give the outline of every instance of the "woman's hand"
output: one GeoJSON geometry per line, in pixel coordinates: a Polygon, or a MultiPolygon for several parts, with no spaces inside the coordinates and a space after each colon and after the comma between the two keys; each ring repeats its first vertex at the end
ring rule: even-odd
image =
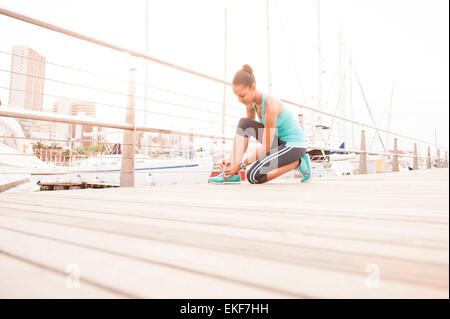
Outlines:
{"type": "Polygon", "coordinates": [[[239,172],[241,168],[239,163],[230,163],[225,169],[224,171],[225,177],[230,177],[234,175],[239,172]]]}
{"type": "Polygon", "coordinates": [[[231,163],[231,161],[227,159],[224,159],[220,162],[219,167],[220,165],[220,169],[223,173],[224,171],[231,163]]]}

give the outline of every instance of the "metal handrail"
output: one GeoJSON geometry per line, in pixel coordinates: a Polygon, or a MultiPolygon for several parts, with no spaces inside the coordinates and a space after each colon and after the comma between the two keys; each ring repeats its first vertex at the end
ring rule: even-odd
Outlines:
{"type": "MultiPolygon", "coordinates": [[[[220,122],[208,120],[201,120],[197,118],[192,118],[173,114],[156,112],[154,111],[146,111],[141,108],[136,108],[136,111],[139,112],[164,116],[174,117],[210,123],[214,123],[219,124],[220,122]]],[[[193,109],[204,112],[210,114],[220,114],[220,113],[212,111],[200,109],[180,104],[173,103],[165,101],[153,99],[146,99],[152,101],[163,104],[174,106],[176,106],[193,109]]],[[[99,102],[92,100],[88,101],[98,105],[107,106],[119,109],[127,109],[127,107],[125,106],[99,102]]],[[[65,96],[61,96],[45,93],[47,94],[42,94],[43,96],[60,98],[63,99],[75,100],[77,99],[65,96]]],[[[26,92],[26,90],[16,89],[9,89],[9,90],[13,91],[22,92],[26,92]]],[[[232,115],[226,115],[227,117],[239,119],[240,117],[232,115]]],[[[226,124],[227,127],[236,127],[230,124],[226,124]]],[[[0,89],[8,89],[4,87],[0,85],[0,89]]]]}
{"type": "Polygon", "coordinates": [[[364,123],[342,116],[313,108],[313,107],[303,105],[284,99],[280,99],[280,101],[293,105],[298,107],[307,109],[312,111],[318,113],[332,117],[358,125],[376,130],[376,131],[388,133],[393,135],[417,142],[429,145],[435,146],[442,149],[448,150],[448,147],[437,145],[434,143],[415,138],[409,137],[405,135],[401,134],[374,126],[369,124],[364,123]]]}
{"type": "Polygon", "coordinates": [[[216,135],[203,134],[191,132],[163,129],[139,125],[134,126],[131,124],[104,121],[82,117],[52,113],[19,109],[14,108],[2,107],[0,110],[0,116],[35,120],[39,120],[72,124],[85,125],[89,125],[119,129],[126,130],[148,132],[168,134],[190,136],[208,138],[226,140],[233,140],[233,138],[224,136],[216,135]]]}
{"type": "MultiPolygon", "coordinates": [[[[70,115],[65,115],[42,112],[11,108],[3,107],[5,108],[0,108],[0,116],[48,121],[65,123],[69,124],[90,125],[127,130],[134,130],[138,131],[176,135],[189,136],[204,138],[208,138],[233,141],[233,138],[219,135],[200,134],[198,133],[164,129],[138,125],[134,128],[132,124],[127,124],[103,121],[70,115]]],[[[396,155],[405,157],[409,156],[414,158],[414,154],[400,154],[371,151],[365,151],[354,149],[345,149],[320,146],[320,145],[309,144],[307,148],[312,149],[333,151],[345,153],[350,153],[376,155],[384,155],[389,156],[396,155]]]]}

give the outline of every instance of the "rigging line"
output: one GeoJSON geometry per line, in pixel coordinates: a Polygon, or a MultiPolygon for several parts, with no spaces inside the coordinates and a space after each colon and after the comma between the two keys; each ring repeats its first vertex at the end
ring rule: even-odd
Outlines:
{"type": "MultiPolygon", "coordinates": [[[[341,29],[338,36],[339,40],[339,73],[338,77],[339,87],[339,93],[337,102],[334,114],[338,116],[339,107],[344,108],[344,117],[345,115],[345,83],[346,79],[345,68],[345,64],[342,62],[345,62],[345,57],[343,58],[345,51],[343,54],[342,25],[341,23],[340,29],[341,29]]],[[[335,122],[335,117],[332,118],[332,123],[330,127],[327,142],[330,140],[331,132],[335,122]]],[[[345,141],[345,123],[344,125],[344,143],[345,141]]]]}
{"type": "MultiPolygon", "coordinates": [[[[338,109],[342,100],[342,90],[340,90],[337,103],[336,104],[335,111],[334,109],[334,114],[337,115],[338,109]]],[[[332,119],[332,121],[328,134],[327,142],[329,141],[335,120],[334,116],[332,119]]]]}
{"type": "MultiPolygon", "coordinates": [[[[351,63],[353,67],[353,70],[355,73],[356,78],[360,89],[364,100],[368,110],[370,116],[372,120],[374,126],[376,127],[376,124],[372,113],[362,87],[356,68],[354,64],[351,59],[351,63]]],[[[377,128],[375,128],[377,134],[381,144],[384,150],[384,152],[388,153],[381,138],[377,128]]]]}
{"type": "MultiPolygon", "coordinates": [[[[390,99],[388,107],[389,108],[388,123],[388,132],[389,130],[390,122],[391,118],[392,102],[392,98],[394,94],[394,90],[395,80],[392,84],[391,98],[390,99]]],[[[388,141],[389,133],[387,133],[386,138],[386,144],[389,149],[389,143],[388,141]]],[[[383,118],[385,111],[386,113],[386,107],[383,111],[383,115],[381,117],[380,122],[377,127],[379,127],[381,124],[381,119],[383,118]]],[[[375,139],[375,134],[372,141],[372,143],[369,149],[371,148],[375,139]]],[[[390,154],[387,158],[391,158],[390,154]]]]}
{"type": "MultiPolygon", "coordinates": [[[[388,125],[387,129],[389,132],[390,126],[391,117],[392,105],[393,98],[395,83],[395,81],[393,81],[392,89],[391,94],[390,104],[389,109],[388,121],[388,125]]],[[[388,148],[389,146],[389,133],[387,133],[386,136],[386,142],[388,148]]],[[[389,157],[390,159],[390,156],[389,157]]]]}
{"type": "MultiPolygon", "coordinates": [[[[385,115],[387,107],[388,109],[389,107],[389,105],[386,105],[388,106],[384,108],[383,111],[383,112],[380,119],[379,118],[379,122],[377,126],[378,127],[380,127],[382,120],[385,115]]],[[[371,149],[375,140],[376,136],[377,135],[374,135],[371,143],[369,148],[367,149],[371,149]]]]}
{"type": "Polygon", "coordinates": [[[284,24],[282,20],[280,11],[277,3],[275,0],[275,5],[280,22],[282,31],[283,37],[287,45],[290,55],[290,57],[294,66],[294,73],[296,74],[297,80],[301,90],[305,104],[309,104],[308,103],[303,86],[300,77],[298,73],[298,69],[292,50],[290,43],[286,35],[284,24]]]}

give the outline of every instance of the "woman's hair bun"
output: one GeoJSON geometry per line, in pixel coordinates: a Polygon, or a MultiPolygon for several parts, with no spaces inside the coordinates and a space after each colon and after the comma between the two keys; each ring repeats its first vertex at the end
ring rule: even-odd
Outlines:
{"type": "Polygon", "coordinates": [[[257,82],[255,82],[255,76],[253,75],[253,71],[251,67],[247,64],[246,64],[238,71],[237,71],[233,79],[233,85],[243,85],[247,87],[252,87],[252,85],[257,82]]]}
{"type": "Polygon", "coordinates": [[[243,70],[247,72],[251,75],[253,75],[253,71],[250,65],[246,64],[242,67],[243,70]]]}

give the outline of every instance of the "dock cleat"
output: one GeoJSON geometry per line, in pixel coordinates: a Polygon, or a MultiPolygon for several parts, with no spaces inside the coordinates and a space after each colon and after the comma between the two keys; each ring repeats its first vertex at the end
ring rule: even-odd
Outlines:
{"type": "Polygon", "coordinates": [[[297,168],[301,173],[304,176],[301,181],[303,183],[308,182],[311,180],[312,174],[311,176],[310,158],[308,152],[301,157],[301,162],[299,166],[297,168]]]}
{"type": "Polygon", "coordinates": [[[219,184],[239,184],[241,181],[241,176],[238,174],[229,177],[225,177],[224,173],[221,173],[220,175],[213,177],[212,177],[209,179],[210,183],[219,184]]]}

